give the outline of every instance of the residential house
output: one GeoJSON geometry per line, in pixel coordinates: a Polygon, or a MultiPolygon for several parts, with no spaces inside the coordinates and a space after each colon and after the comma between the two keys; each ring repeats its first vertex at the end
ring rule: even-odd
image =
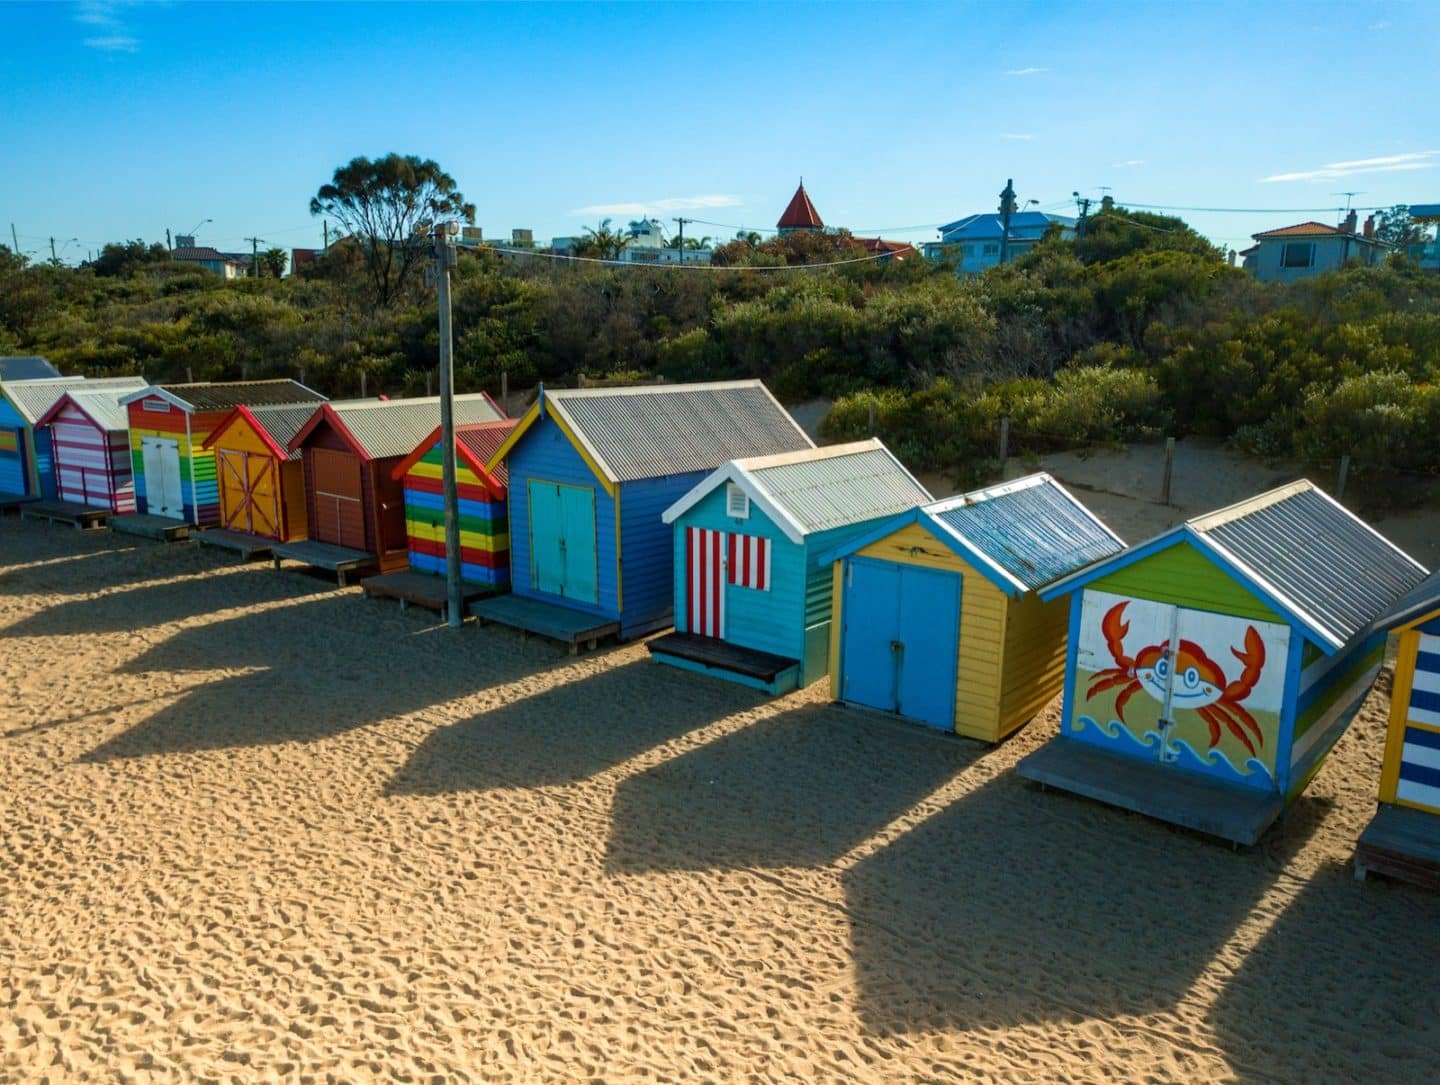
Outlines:
{"type": "Polygon", "coordinates": [[[1061,239],[1070,240],[1076,236],[1075,218],[1036,211],[1019,211],[1011,214],[1007,246],[1005,242],[1005,225],[1000,213],[973,214],[940,227],[941,240],[924,245],[926,258],[936,262],[946,259],[954,259],[958,274],[977,274],[1000,263],[1002,248],[1006,249],[1006,260],[1012,260],[1033,248],[1052,227],[1058,228],[1061,239]]]}
{"type": "Polygon", "coordinates": [[[819,232],[825,229],[824,224],[804,187],[802,179],[795,193],[777,223],[778,234],[783,237],[796,232],[819,232]]]}
{"type": "Polygon", "coordinates": [[[245,277],[250,264],[250,259],[239,254],[228,254],[207,246],[178,246],[171,251],[172,260],[191,264],[220,275],[226,279],[245,277]]]}
{"type": "Polygon", "coordinates": [[[1262,282],[1289,282],[1336,270],[1349,261],[1358,261],[1365,266],[1376,266],[1390,253],[1388,247],[1374,236],[1374,216],[1367,217],[1362,230],[1357,231],[1357,214],[1352,210],[1339,226],[1310,221],[1252,235],[1257,244],[1240,252],[1244,268],[1262,282]]]}
{"type": "Polygon", "coordinates": [[[643,219],[630,222],[625,233],[626,245],[619,255],[620,262],[636,264],[710,264],[712,251],[707,247],[686,249],[668,247],[662,224],[657,219],[643,219]]]}

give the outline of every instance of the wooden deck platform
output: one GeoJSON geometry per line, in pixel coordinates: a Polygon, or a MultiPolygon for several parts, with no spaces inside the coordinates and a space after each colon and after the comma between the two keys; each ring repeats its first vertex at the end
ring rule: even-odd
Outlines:
{"type": "Polygon", "coordinates": [[[76,503],[59,501],[37,501],[23,505],[20,510],[23,519],[40,520],[69,525],[81,530],[90,530],[102,528],[113,514],[110,509],[87,506],[76,503]]]}
{"type": "Polygon", "coordinates": [[[274,543],[273,539],[222,528],[210,528],[203,531],[197,532],[192,536],[199,545],[209,547],[228,550],[237,553],[244,562],[270,556],[274,543]]]}
{"type": "MultiPolygon", "coordinates": [[[[399,600],[402,610],[410,603],[439,613],[442,619],[447,618],[448,602],[447,580],[443,577],[413,570],[403,570],[397,572],[365,578],[360,585],[366,597],[379,596],[399,600]]],[[[462,581],[461,588],[463,605],[494,594],[494,588],[462,581]]]]}
{"type": "Polygon", "coordinates": [[[739,676],[769,689],[783,673],[799,667],[799,660],[736,645],[725,640],[675,631],[652,640],[646,645],[653,657],[665,662],[674,662],[702,672],[720,671],[725,673],[722,677],[739,676]]]}
{"type": "Polygon", "coordinates": [[[370,553],[312,540],[296,540],[283,543],[271,543],[271,554],[274,567],[279,569],[284,558],[313,567],[335,572],[340,588],[347,587],[350,574],[374,568],[378,565],[377,557],[370,553]]]}
{"type": "Polygon", "coordinates": [[[1376,873],[1440,891],[1440,815],[1386,803],[1380,805],[1374,818],[1359,839],[1355,856],[1356,878],[1363,881],[1368,873],[1376,873]]]}
{"type": "Polygon", "coordinates": [[[1025,779],[1146,815],[1242,845],[1253,845],[1284,810],[1283,799],[1278,793],[1208,780],[1155,762],[1147,762],[1095,748],[1077,740],[1056,737],[1020,761],[1014,770],[1025,779]]]}
{"type": "Polygon", "coordinates": [[[0,515],[18,511],[23,505],[31,503],[39,499],[31,496],[0,492],[0,515]]]}
{"type": "Polygon", "coordinates": [[[112,530],[129,535],[165,542],[180,541],[189,538],[193,526],[180,520],[148,514],[127,514],[110,517],[109,525],[112,530]]]}
{"type": "Polygon", "coordinates": [[[563,606],[512,594],[506,594],[470,603],[469,612],[483,625],[491,622],[558,641],[568,646],[571,655],[576,654],[581,643],[593,649],[601,638],[619,633],[620,623],[563,606]]]}

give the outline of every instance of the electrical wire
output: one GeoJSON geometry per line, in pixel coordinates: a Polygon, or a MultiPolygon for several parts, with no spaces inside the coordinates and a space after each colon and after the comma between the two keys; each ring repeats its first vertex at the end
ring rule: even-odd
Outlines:
{"type": "Polygon", "coordinates": [[[509,255],[575,263],[586,263],[631,269],[680,270],[715,272],[778,272],[810,270],[844,266],[877,261],[893,257],[893,253],[878,253],[845,260],[791,265],[738,265],[643,263],[603,258],[575,256],[565,254],[495,246],[483,246],[488,251],[509,255]]]}

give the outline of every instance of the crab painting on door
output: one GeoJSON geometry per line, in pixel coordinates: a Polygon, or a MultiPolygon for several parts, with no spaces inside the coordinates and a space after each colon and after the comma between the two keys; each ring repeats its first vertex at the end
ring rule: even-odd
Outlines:
{"type": "Polygon", "coordinates": [[[1088,589],[1083,594],[1073,694],[1074,711],[1068,725],[1073,737],[1123,753],[1273,791],[1290,637],[1289,625],[1250,620],[1088,589]]]}

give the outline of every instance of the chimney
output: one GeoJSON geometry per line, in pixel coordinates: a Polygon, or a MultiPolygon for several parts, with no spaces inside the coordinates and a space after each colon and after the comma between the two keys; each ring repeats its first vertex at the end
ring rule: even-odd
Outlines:
{"type": "Polygon", "coordinates": [[[1101,208],[1103,212],[1108,212],[1113,210],[1114,204],[1114,198],[1108,194],[1102,197],[1101,208]]]}
{"type": "Polygon", "coordinates": [[[1363,236],[1368,239],[1374,238],[1375,229],[1375,217],[1371,213],[1364,222],[1363,231],[1363,236]]]}
{"type": "Polygon", "coordinates": [[[1351,210],[1347,215],[1341,227],[1342,231],[1349,234],[1355,234],[1357,227],[1358,212],[1351,210]]]}

